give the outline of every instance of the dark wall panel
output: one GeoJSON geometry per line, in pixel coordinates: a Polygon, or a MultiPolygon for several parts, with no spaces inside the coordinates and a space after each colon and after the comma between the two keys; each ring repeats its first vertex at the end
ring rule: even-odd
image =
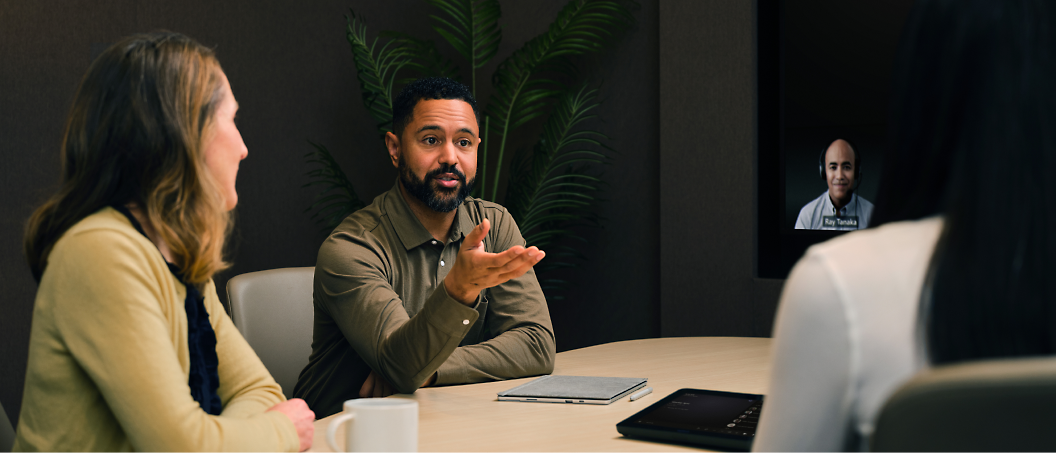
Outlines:
{"type": "Polygon", "coordinates": [[[781,282],[755,278],[755,81],[754,2],[717,0],[683,1],[663,0],[660,4],[660,134],[661,322],[663,336],[729,335],[734,336],[769,336],[781,282]]]}
{"type": "Polygon", "coordinates": [[[656,337],[660,335],[659,174],[660,136],[659,132],[658,63],[658,5],[656,1],[641,1],[636,16],[639,25],[611,52],[583,61],[581,66],[594,68],[601,84],[601,109],[593,127],[611,137],[609,143],[616,151],[613,161],[604,171],[603,177],[608,184],[603,196],[606,200],[598,212],[607,220],[603,228],[583,230],[588,242],[577,246],[590,260],[581,263],[567,278],[574,283],[563,300],[550,303],[559,351],[626,339],[656,337]]]}

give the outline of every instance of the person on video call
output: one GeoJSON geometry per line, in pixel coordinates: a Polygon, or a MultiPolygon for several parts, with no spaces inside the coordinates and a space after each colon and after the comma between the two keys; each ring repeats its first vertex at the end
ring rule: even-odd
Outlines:
{"type": "MultiPolygon", "coordinates": [[[[770,385],[753,448],[757,451],[814,451],[869,450],[878,417],[890,396],[917,372],[930,367],[975,360],[1020,357],[1056,356],[1056,294],[1051,277],[1056,271],[1056,178],[1056,84],[1056,3],[1046,0],[917,0],[909,17],[893,69],[890,145],[879,184],[875,226],[812,246],[794,267],[784,285],[774,329],[770,385]]],[[[1015,436],[1040,436],[1044,433],[1027,430],[1015,436]]]]}
{"type": "Polygon", "coordinates": [[[833,230],[854,230],[868,228],[874,205],[854,192],[861,179],[861,159],[857,152],[847,140],[837,139],[819,156],[819,175],[827,182],[828,190],[824,193],[804,206],[799,214],[795,225],[795,229],[833,230]]]}
{"type": "Polygon", "coordinates": [[[374,199],[372,204],[348,216],[324,242],[319,251],[314,288],[315,322],[312,354],[293,391],[302,397],[322,417],[341,411],[344,400],[413,392],[421,386],[468,383],[552,373],[556,344],[546,302],[532,267],[545,256],[542,250],[527,246],[511,214],[499,204],[468,197],[475,180],[479,134],[479,119],[474,98],[465,86],[447,78],[426,78],[415,81],[403,89],[393,102],[393,131],[386,134],[385,143],[398,176],[393,188],[374,199]]]}

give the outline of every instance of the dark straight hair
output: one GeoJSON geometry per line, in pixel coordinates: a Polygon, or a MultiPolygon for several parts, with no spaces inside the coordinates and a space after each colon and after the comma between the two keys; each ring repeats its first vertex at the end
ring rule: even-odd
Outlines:
{"type": "Polygon", "coordinates": [[[930,360],[936,364],[986,358],[1056,354],[1056,164],[1056,5],[1046,0],[920,0],[908,23],[896,64],[890,156],[885,165],[877,201],[877,224],[942,215],[945,224],[932,258],[920,308],[930,360]]]}

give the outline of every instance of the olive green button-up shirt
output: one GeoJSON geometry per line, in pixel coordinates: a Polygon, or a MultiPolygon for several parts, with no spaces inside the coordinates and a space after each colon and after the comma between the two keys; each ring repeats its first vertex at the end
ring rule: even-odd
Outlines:
{"type": "Polygon", "coordinates": [[[341,411],[344,400],[358,398],[359,389],[372,369],[382,375],[401,393],[412,393],[432,374],[437,371],[437,385],[479,382],[552,373],[555,351],[554,333],[544,297],[533,269],[518,278],[482,291],[474,307],[468,307],[449,296],[442,283],[455,261],[463,238],[485,217],[492,225],[483,242],[486,252],[497,253],[525,243],[512,216],[501,205],[469,197],[460,206],[446,242],[436,241],[413,213],[399,191],[399,181],[393,189],[375,198],[372,204],[350,215],[334,230],[320,248],[314,283],[315,322],[311,356],[295,387],[294,396],[304,398],[319,418],[341,411]]]}

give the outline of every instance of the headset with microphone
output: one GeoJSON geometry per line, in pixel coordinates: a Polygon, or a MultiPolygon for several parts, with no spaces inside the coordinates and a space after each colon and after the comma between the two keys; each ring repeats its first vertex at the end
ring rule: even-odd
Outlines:
{"type": "MultiPolygon", "coordinates": [[[[856,147],[853,143],[846,139],[842,139],[852,151],[854,155],[854,185],[852,189],[853,196],[857,198],[857,190],[860,184],[862,178],[861,167],[861,159],[856,147]]],[[[826,171],[825,157],[829,148],[825,147],[821,152],[818,159],[818,165],[819,177],[824,181],[828,182],[826,171]]],[[[858,217],[860,201],[855,200],[855,216],[858,217]]],[[[858,229],[861,228],[859,223],[858,229]]],[[[834,214],[838,215],[838,211],[834,214]]]]}

